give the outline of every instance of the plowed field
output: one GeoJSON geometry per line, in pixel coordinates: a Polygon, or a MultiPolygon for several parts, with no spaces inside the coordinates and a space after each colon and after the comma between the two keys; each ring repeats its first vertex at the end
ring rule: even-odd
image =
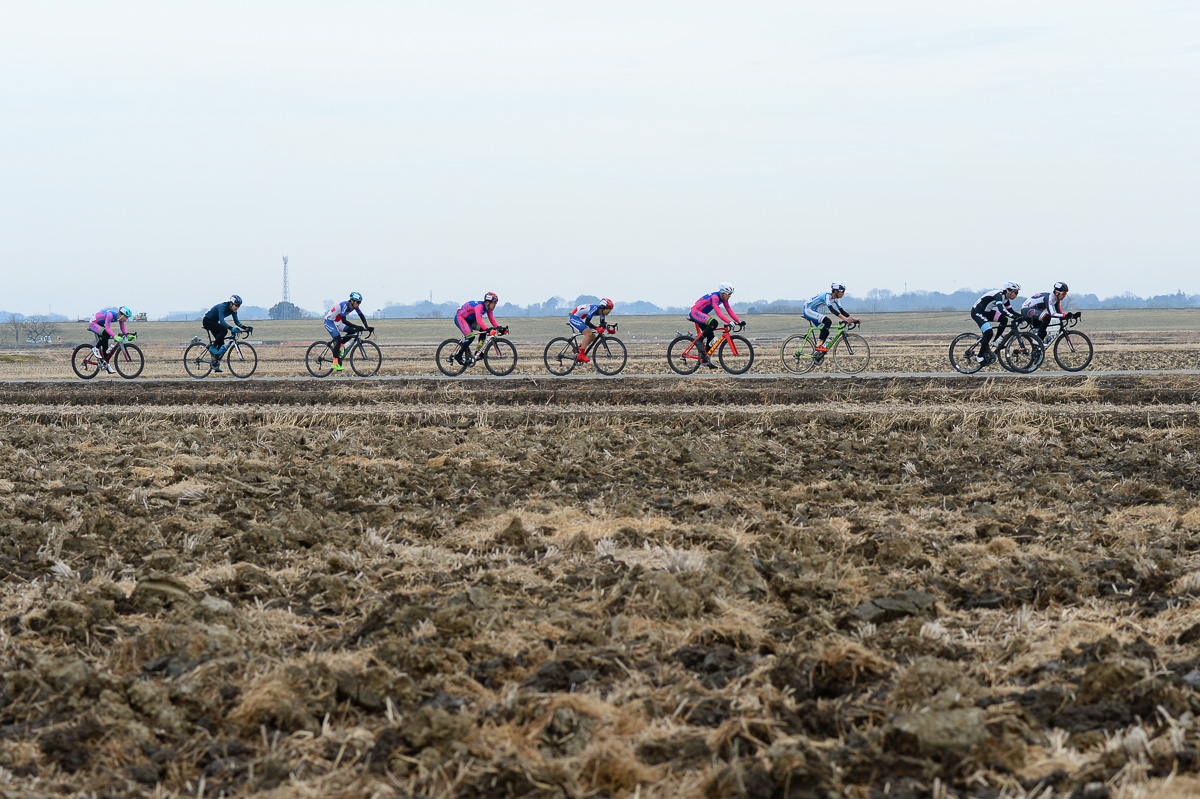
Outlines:
{"type": "Polygon", "coordinates": [[[0,393],[0,796],[555,797],[1193,796],[1200,788],[1200,377],[1164,376],[820,381],[648,379],[425,382],[6,383],[0,393]]]}

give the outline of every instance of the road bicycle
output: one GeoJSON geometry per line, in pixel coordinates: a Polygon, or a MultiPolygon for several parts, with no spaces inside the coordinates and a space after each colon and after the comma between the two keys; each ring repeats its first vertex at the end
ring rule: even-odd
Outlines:
{"type": "Polygon", "coordinates": [[[821,352],[816,349],[819,342],[819,327],[811,324],[807,333],[792,335],[785,339],[781,347],[781,357],[784,368],[788,371],[797,374],[807,373],[821,364],[827,355],[832,354],[834,362],[838,369],[849,374],[858,374],[866,368],[870,360],[870,349],[866,339],[857,333],[847,332],[856,329],[859,323],[843,323],[830,327],[831,334],[826,341],[827,352],[821,352]]]}
{"type": "Polygon", "coordinates": [[[257,368],[258,359],[254,347],[244,340],[252,331],[253,327],[248,327],[241,331],[232,330],[221,354],[214,356],[210,350],[214,342],[211,332],[205,329],[208,336],[208,344],[203,343],[197,335],[184,352],[184,366],[189,375],[198,379],[206,378],[223,357],[226,362],[226,366],[234,377],[242,379],[249,378],[257,368]]]}
{"type": "MultiPolygon", "coordinates": [[[[705,352],[700,345],[703,329],[701,325],[692,320],[696,330],[695,334],[687,334],[680,332],[669,344],[667,354],[669,366],[680,375],[687,375],[695,373],[702,361],[709,360],[715,352],[722,368],[731,374],[740,375],[746,372],[751,368],[754,358],[753,347],[748,339],[740,335],[731,335],[731,325],[727,324],[716,329],[719,333],[705,352]]],[[[741,323],[737,329],[742,330],[745,323],[741,323]]]]}
{"type": "Polygon", "coordinates": [[[496,376],[506,376],[514,370],[517,360],[517,354],[514,344],[502,337],[508,334],[508,327],[500,327],[476,332],[471,335],[476,338],[474,349],[469,348],[465,356],[460,355],[462,339],[447,339],[440,344],[435,354],[435,359],[438,369],[447,376],[454,377],[461,375],[467,368],[476,364],[481,360],[489,372],[496,376]]]}
{"type": "Polygon", "coordinates": [[[81,378],[86,380],[95,377],[104,362],[113,365],[120,376],[127,379],[133,379],[140,375],[144,367],[144,356],[139,347],[132,343],[136,337],[136,332],[132,332],[123,337],[112,336],[113,345],[102,358],[97,353],[97,345],[80,344],[73,350],[71,361],[74,372],[81,378]]]}
{"type": "MultiPolygon", "coordinates": [[[[343,364],[348,363],[355,374],[361,377],[369,377],[375,375],[381,367],[382,357],[380,348],[373,342],[367,340],[373,332],[359,328],[347,341],[343,342],[341,349],[341,357],[343,364]]],[[[306,368],[311,375],[318,378],[323,378],[332,374],[334,357],[332,340],[314,342],[308,349],[305,360],[306,368]]]]}
{"type": "Polygon", "coordinates": [[[953,369],[964,374],[974,374],[993,362],[998,362],[1004,370],[1016,373],[1030,373],[1036,369],[1044,357],[1044,347],[1035,335],[1022,329],[1028,326],[1027,320],[1019,319],[1006,326],[1002,335],[993,343],[988,359],[983,362],[976,361],[982,336],[977,333],[962,333],[953,340],[949,349],[949,356],[953,369]]]}
{"type": "Polygon", "coordinates": [[[1044,361],[1046,350],[1052,350],[1054,358],[1060,368],[1068,372],[1077,372],[1086,369],[1092,361],[1094,350],[1091,338],[1081,331],[1068,329],[1078,324],[1080,318],[1072,316],[1069,318],[1053,319],[1047,329],[1047,336],[1042,344],[1041,357],[1038,362],[1039,368],[1044,361]]]}
{"type": "MultiPolygon", "coordinates": [[[[627,362],[627,349],[623,342],[614,335],[618,325],[614,324],[609,326],[601,325],[597,327],[598,333],[585,353],[590,359],[596,370],[605,375],[615,375],[622,371],[627,362]]],[[[578,357],[582,332],[578,332],[570,337],[558,337],[551,340],[547,345],[544,352],[544,360],[547,370],[555,375],[561,376],[569,374],[579,362],[578,357]]]]}

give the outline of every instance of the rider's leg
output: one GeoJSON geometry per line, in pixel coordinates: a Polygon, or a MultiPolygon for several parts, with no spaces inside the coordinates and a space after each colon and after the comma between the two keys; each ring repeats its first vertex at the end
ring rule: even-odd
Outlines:
{"type": "Polygon", "coordinates": [[[817,348],[818,351],[824,351],[827,349],[823,346],[828,337],[832,323],[832,319],[826,315],[822,320],[821,325],[821,330],[819,337],[817,348]]]}

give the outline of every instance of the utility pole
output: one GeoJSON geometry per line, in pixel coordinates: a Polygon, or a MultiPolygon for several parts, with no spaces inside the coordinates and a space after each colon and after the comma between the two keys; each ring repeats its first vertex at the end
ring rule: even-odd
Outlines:
{"type": "Polygon", "coordinates": [[[288,273],[288,256],[282,256],[283,266],[283,294],[282,301],[286,303],[290,303],[290,289],[288,273]]]}

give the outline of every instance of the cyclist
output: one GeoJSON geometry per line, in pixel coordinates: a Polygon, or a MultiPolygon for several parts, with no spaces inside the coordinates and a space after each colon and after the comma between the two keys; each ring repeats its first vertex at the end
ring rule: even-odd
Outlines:
{"type": "Polygon", "coordinates": [[[1021,313],[1031,324],[1037,326],[1037,334],[1040,340],[1045,341],[1047,329],[1051,319],[1063,319],[1080,318],[1080,312],[1063,312],[1062,303],[1068,292],[1068,287],[1066,283],[1060,281],[1055,283],[1052,292],[1041,292],[1034,294],[1026,300],[1021,309],[1021,313]]]}
{"type": "Polygon", "coordinates": [[[228,347],[224,343],[227,332],[233,330],[251,332],[253,328],[240,322],[237,312],[243,302],[239,295],[234,294],[226,301],[213,306],[205,315],[202,322],[204,329],[212,334],[215,342],[208,348],[213,357],[212,362],[213,370],[221,373],[220,360],[228,347]],[[228,317],[233,317],[233,326],[224,320],[228,317]]]}
{"type": "Polygon", "coordinates": [[[825,314],[833,313],[846,322],[860,323],[861,319],[849,315],[840,305],[838,301],[845,295],[846,288],[842,283],[833,282],[830,291],[821,293],[812,297],[804,306],[803,315],[813,327],[820,326],[821,330],[815,351],[822,353],[829,352],[825,346],[833,321],[831,317],[825,314]]]}
{"type": "Polygon", "coordinates": [[[362,296],[357,292],[351,292],[348,300],[336,304],[325,314],[324,325],[332,340],[331,346],[334,354],[332,369],[340,372],[343,368],[340,362],[342,345],[363,329],[373,333],[374,328],[368,324],[364,314],[361,310],[362,296]],[[348,322],[347,318],[352,312],[357,314],[362,324],[361,326],[348,322]]]}
{"type": "Polygon", "coordinates": [[[689,317],[700,329],[702,344],[700,351],[701,363],[711,370],[717,368],[708,356],[708,351],[711,346],[719,320],[731,325],[736,323],[739,330],[745,327],[746,323],[738,318],[730,306],[729,300],[735,288],[727,283],[721,283],[717,291],[704,295],[695,302],[690,311],[689,317]],[[715,314],[714,318],[709,318],[710,313],[715,314]]]}
{"type": "Polygon", "coordinates": [[[494,310],[498,302],[498,297],[495,293],[488,291],[482,301],[471,300],[463,304],[456,313],[455,322],[463,336],[460,345],[460,350],[454,357],[458,362],[469,365],[473,360],[470,350],[470,344],[475,334],[475,331],[479,331],[481,339],[484,332],[492,332],[499,326],[494,317],[494,310]],[[484,316],[485,312],[490,326],[485,326],[484,316]]]}
{"type": "Polygon", "coordinates": [[[978,353],[976,357],[977,362],[986,365],[994,362],[995,356],[989,349],[990,342],[1001,335],[1006,327],[1008,319],[1017,319],[1021,316],[1010,304],[1016,298],[1020,290],[1020,285],[1011,281],[1004,284],[1002,289],[988,292],[981,296],[971,310],[971,316],[981,330],[982,336],[978,353]]]}
{"type": "Polygon", "coordinates": [[[578,306],[570,313],[568,321],[572,328],[579,333],[583,333],[582,343],[576,361],[587,363],[591,360],[586,355],[586,351],[594,339],[599,335],[599,331],[605,327],[606,317],[613,310],[614,306],[612,299],[603,298],[599,303],[578,306]],[[598,313],[600,317],[600,324],[593,327],[592,320],[598,313]]]}
{"type": "Polygon", "coordinates": [[[112,374],[115,370],[108,360],[108,346],[110,338],[114,336],[111,326],[114,320],[118,323],[121,336],[127,335],[125,321],[132,317],[132,311],[126,306],[121,306],[115,310],[108,309],[97,312],[87,326],[96,337],[92,351],[107,371],[112,374]]]}

